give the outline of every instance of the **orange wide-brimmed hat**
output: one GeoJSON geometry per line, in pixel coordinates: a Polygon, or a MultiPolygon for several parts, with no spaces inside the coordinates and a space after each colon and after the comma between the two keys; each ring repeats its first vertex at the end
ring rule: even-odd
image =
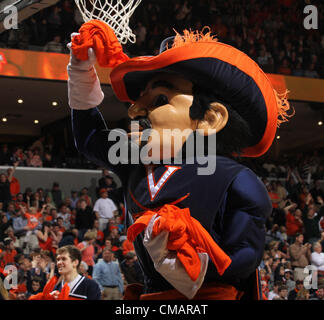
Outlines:
{"type": "MultiPolygon", "coordinates": [[[[113,68],[110,74],[111,84],[115,94],[119,100],[132,103],[136,101],[148,82],[159,73],[168,73],[181,75],[193,83],[214,93],[218,100],[228,104],[240,114],[250,125],[253,138],[250,146],[242,151],[241,156],[252,157],[258,157],[265,153],[272,144],[278,125],[289,117],[287,113],[289,106],[286,96],[286,92],[280,96],[274,89],[269,79],[256,62],[241,51],[231,46],[218,41],[210,33],[194,32],[185,30],[183,35],[179,34],[162,42],[159,55],[153,56],[143,56],[132,58],[122,56],[121,46],[110,40],[109,43],[114,43],[119,50],[117,57],[124,60],[116,65],[105,65],[113,68]]],[[[107,48],[102,53],[102,57],[106,58],[107,48]]],[[[95,50],[97,56],[101,57],[100,50],[95,50]]]]}

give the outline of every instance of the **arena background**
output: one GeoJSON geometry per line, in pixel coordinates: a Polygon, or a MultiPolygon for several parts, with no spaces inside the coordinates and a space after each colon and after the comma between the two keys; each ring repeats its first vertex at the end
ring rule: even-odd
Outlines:
{"type": "MultiPolygon", "coordinates": [[[[157,54],[161,40],[173,34],[172,26],[178,31],[187,28],[201,28],[208,24],[221,41],[232,45],[244,51],[258,62],[268,75],[276,89],[281,92],[288,88],[290,102],[296,113],[290,121],[282,124],[269,151],[260,159],[240,159],[243,163],[269,182],[279,180],[285,183],[288,167],[298,170],[301,178],[310,190],[313,186],[314,179],[318,179],[324,189],[324,60],[324,7],[321,1],[282,0],[270,1],[220,1],[216,0],[184,1],[173,1],[143,0],[132,17],[130,25],[140,40],[134,44],[126,44],[123,49],[131,56],[157,54]],[[318,14],[317,29],[306,29],[304,25],[305,14],[303,10],[308,5],[316,6],[318,14]]],[[[70,114],[67,97],[67,79],[66,66],[70,57],[66,48],[71,33],[77,31],[82,22],[73,1],[43,0],[3,0],[0,4],[0,144],[8,146],[11,155],[19,146],[25,153],[39,137],[44,137],[44,146],[50,146],[51,168],[33,166],[24,164],[17,167],[15,175],[20,184],[20,192],[24,193],[27,187],[31,187],[34,192],[40,187],[49,192],[54,182],[58,182],[65,195],[70,195],[72,189],[80,191],[84,186],[88,188],[94,202],[97,198],[98,180],[102,177],[101,170],[77,153],[73,141],[70,114]],[[18,9],[18,29],[5,30],[4,22],[8,14],[3,11],[6,6],[12,4],[18,9]]],[[[100,109],[110,128],[127,127],[127,106],[116,99],[108,82],[105,70],[97,66],[105,97],[100,109]]],[[[1,162],[0,170],[4,172],[14,163],[1,162]]],[[[118,177],[111,173],[118,187],[120,183],[118,177]]]]}

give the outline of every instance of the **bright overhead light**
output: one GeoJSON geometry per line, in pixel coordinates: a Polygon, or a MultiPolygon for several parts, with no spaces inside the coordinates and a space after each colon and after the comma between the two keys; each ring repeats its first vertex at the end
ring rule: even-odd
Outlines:
{"type": "Polygon", "coordinates": [[[319,126],[323,125],[323,123],[324,122],[320,121],[318,123],[319,126]]]}
{"type": "Polygon", "coordinates": [[[2,120],[3,122],[7,122],[7,118],[3,117],[2,120]]]}
{"type": "Polygon", "coordinates": [[[40,122],[38,120],[34,120],[34,124],[38,124],[40,122]]]}
{"type": "Polygon", "coordinates": [[[55,101],[53,101],[52,104],[52,106],[57,106],[59,104],[55,101]]]}
{"type": "Polygon", "coordinates": [[[20,105],[21,103],[22,105],[23,101],[22,99],[18,99],[17,101],[20,105]]]}
{"type": "Polygon", "coordinates": [[[275,138],[280,139],[280,135],[279,135],[275,138]]]}

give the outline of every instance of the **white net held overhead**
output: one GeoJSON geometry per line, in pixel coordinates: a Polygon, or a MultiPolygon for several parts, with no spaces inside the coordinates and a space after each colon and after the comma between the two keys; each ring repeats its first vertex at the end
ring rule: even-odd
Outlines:
{"type": "Polygon", "coordinates": [[[124,44],[128,41],[135,43],[136,41],[136,37],[133,33],[129,26],[129,20],[134,11],[139,4],[143,0],[74,0],[81,13],[84,22],[94,19],[102,21],[108,24],[113,30],[120,43],[124,44]]]}

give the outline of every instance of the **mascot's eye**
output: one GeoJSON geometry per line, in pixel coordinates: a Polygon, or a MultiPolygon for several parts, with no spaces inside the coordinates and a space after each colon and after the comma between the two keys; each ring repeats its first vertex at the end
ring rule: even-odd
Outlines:
{"type": "Polygon", "coordinates": [[[153,107],[158,107],[169,103],[168,98],[166,95],[160,94],[162,95],[157,96],[154,100],[152,106],[153,107]]]}

